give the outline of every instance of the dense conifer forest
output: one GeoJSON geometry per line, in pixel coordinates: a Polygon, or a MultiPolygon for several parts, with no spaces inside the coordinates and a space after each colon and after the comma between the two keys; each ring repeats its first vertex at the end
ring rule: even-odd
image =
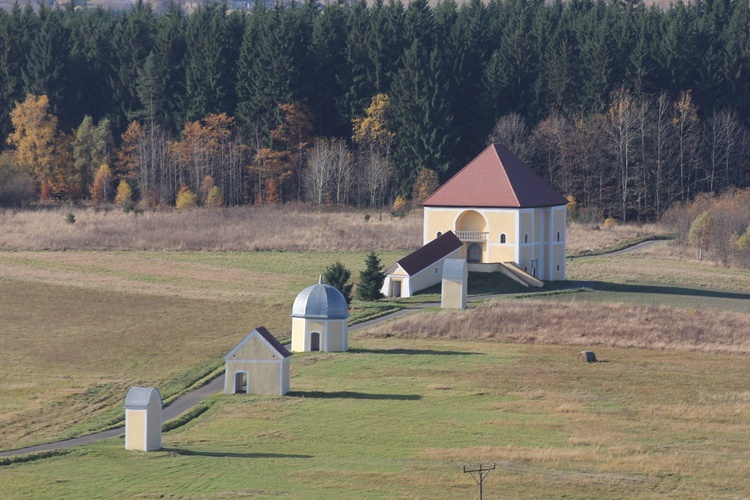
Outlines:
{"type": "Polygon", "coordinates": [[[12,205],[36,198],[146,205],[177,205],[218,205],[295,201],[376,207],[426,191],[424,183],[446,180],[491,141],[501,141],[575,202],[579,210],[625,220],[656,218],[675,202],[750,184],[750,11],[747,0],[678,2],[665,9],[635,1],[573,1],[473,0],[463,4],[442,0],[433,8],[424,0],[409,2],[302,3],[229,12],[225,4],[208,3],[187,16],[174,3],[158,14],[140,0],[126,12],[86,8],[14,7],[0,16],[0,203],[12,205]]]}

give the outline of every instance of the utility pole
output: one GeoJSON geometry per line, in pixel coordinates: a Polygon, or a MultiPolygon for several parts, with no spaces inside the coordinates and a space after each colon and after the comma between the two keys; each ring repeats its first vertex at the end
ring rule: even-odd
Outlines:
{"type": "Polygon", "coordinates": [[[479,500],[483,500],[483,482],[486,477],[490,471],[495,470],[495,463],[490,464],[492,465],[487,466],[479,465],[479,468],[469,469],[465,466],[463,468],[463,472],[471,474],[471,476],[479,486],[479,500]]]}

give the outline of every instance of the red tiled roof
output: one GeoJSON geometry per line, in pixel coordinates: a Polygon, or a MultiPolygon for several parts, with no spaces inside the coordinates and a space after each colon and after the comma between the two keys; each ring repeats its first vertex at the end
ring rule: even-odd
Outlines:
{"type": "Polygon", "coordinates": [[[422,270],[448,255],[452,252],[461,247],[463,243],[459,239],[452,231],[449,231],[428,243],[422,247],[398,261],[397,263],[410,277],[422,270]]]}
{"type": "Polygon", "coordinates": [[[478,207],[496,208],[527,208],[565,205],[568,201],[527,165],[501,144],[492,144],[444,184],[421,204],[425,206],[478,207]]]}
{"type": "Polygon", "coordinates": [[[254,329],[267,341],[271,344],[274,349],[284,358],[290,357],[292,354],[263,326],[260,326],[254,329]]]}

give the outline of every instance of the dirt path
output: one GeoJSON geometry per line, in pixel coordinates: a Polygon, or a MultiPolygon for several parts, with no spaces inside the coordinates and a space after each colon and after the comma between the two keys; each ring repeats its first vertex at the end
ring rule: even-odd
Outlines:
{"type": "MultiPolygon", "coordinates": [[[[222,391],[224,377],[222,373],[204,385],[177,398],[163,409],[163,420],[166,421],[174,418],[210,397],[222,391]]],[[[0,452],[0,458],[8,457],[57,449],[64,449],[86,444],[124,434],[124,425],[116,428],[66,440],[0,452]]],[[[348,331],[353,332],[407,315],[426,308],[438,306],[438,301],[429,303],[415,304],[409,307],[384,316],[350,326],[348,331]]],[[[663,240],[649,240],[618,251],[598,255],[617,255],[642,250],[656,244],[663,243],[663,240]]],[[[494,294],[472,297],[468,301],[483,300],[505,296],[514,294],[494,294]]],[[[583,286],[577,283],[576,287],[583,286]]]]}

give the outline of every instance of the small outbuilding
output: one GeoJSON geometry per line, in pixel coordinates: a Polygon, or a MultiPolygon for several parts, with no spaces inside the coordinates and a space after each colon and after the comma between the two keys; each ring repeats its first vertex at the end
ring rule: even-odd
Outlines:
{"type": "Polygon", "coordinates": [[[416,292],[440,283],[442,276],[444,260],[448,258],[460,258],[463,244],[459,238],[449,230],[397,262],[387,270],[381,293],[388,297],[410,297],[416,292]]]}
{"type": "Polygon", "coordinates": [[[224,394],[238,394],[283,395],[290,391],[290,369],[289,358],[291,354],[266,328],[259,326],[251,332],[235,347],[225,357],[226,364],[224,394]]]}
{"type": "Polygon", "coordinates": [[[446,308],[463,309],[467,307],[468,271],[468,265],[466,259],[445,259],[443,265],[441,304],[441,308],[446,308]]]}
{"type": "Polygon", "coordinates": [[[342,293],[336,287],[322,283],[322,275],[318,283],[308,287],[298,294],[293,305],[292,318],[292,338],[291,351],[298,352],[321,351],[325,352],[348,351],[348,305],[342,293]]]}
{"type": "Polygon", "coordinates": [[[126,411],[125,436],[125,449],[130,450],[151,451],[161,449],[162,445],[162,400],[158,390],[150,387],[131,387],[127,392],[124,406],[126,411]]]}

